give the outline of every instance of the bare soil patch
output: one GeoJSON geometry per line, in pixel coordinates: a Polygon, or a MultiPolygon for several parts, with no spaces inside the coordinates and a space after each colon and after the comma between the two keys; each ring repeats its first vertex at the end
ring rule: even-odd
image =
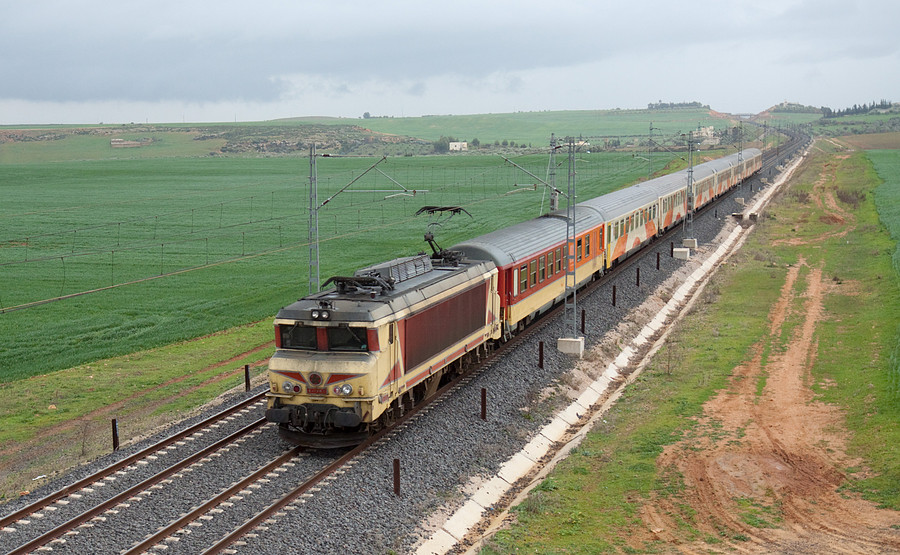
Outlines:
{"type": "Polygon", "coordinates": [[[864,150],[881,149],[900,149],[900,132],[892,132],[888,133],[874,133],[854,135],[843,137],[841,139],[855,148],[864,150]]]}
{"type": "MultiPolygon", "coordinates": [[[[787,274],[778,302],[771,308],[769,333],[754,346],[752,359],[734,370],[729,386],[705,404],[697,427],[689,436],[668,447],[656,461],[660,473],[682,475],[685,487],[678,496],[654,499],[641,507],[641,517],[646,526],[645,534],[638,533],[631,544],[638,548],[647,540],[666,541],[674,551],[686,553],[732,552],[753,553],[877,553],[900,552],[900,513],[877,508],[874,504],[839,489],[846,479],[845,469],[862,466],[861,461],[852,459],[846,452],[847,432],[840,409],[815,399],[810,371],[818,354],[815,330],[825,317],[823,305],[834,284],[822,276],[822,269],[801,259],[787,274]],[[706,539],[686,538],[678,525],[683,521],[693,522],[706,539]]],[[[854,227],[854,216],[839,206],[825,184],[833,182],[834,168],[825,168],[809,199],[825,211],[827,220],[841,228],[810,240],[786,240],[786,244],[818,243],[826,237],[843,236],[854,227]]]]}

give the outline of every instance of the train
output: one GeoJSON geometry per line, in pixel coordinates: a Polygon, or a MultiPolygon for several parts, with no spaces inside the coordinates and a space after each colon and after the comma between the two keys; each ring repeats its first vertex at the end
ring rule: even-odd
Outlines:
{"type": "MultiPolygon", "coordinates": [[[[434,394],[440,385],[489,353],[498,342],[506,341],[566,297],[566,265],[571,259],[577,288],[602,275],[687,217],[689,169],[642,182],[574,205],[575,253],[567,253],[567,210],[560,210],[441,249],[428,234],[433,253],[399,258],[357,270],[352,276],[332,276],[321,290],[280,309],[275,318],[275,351],[269,361],[266,419],[278,425],[280,435],[289,442],[310,447],[329,448],[357,445],[382,428],[390,427],[412,407],[434,394]]],[[[754,147],[692,167],[694,210],[698,210],[761,170],[763,153],[754,147]]]]}

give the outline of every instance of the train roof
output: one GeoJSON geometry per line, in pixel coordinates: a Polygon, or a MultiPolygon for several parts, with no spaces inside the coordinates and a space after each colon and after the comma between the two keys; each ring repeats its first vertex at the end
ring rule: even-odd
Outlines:
{"type": "MultiPolygon", "coordinates": [[[[659,197],[666,196],[687,186],[688,170],[684,169],[677,172],[665,175],[586,201],[581,204],[593,207],[604,212],[609,221],[621,216],[638,207],[648,204],[652,199],[647,202],[642,194],[659,197]],[[634,190],[634,196],[630,196],[624,191],[634,190]]],[[[739,156],[737,152],[726,156],[693,166],[693,178],[695,182],[714,174],[735,167],[738,163],[739,156]]],[[[747,160],[752,157],[761,155],[761,150],[754,148],[743,149],[743,159],[747,160]]]]}
{"type": "MultiPolygon", "coordinates": [[[[492,260],[497,267],[503,267],[516,263],[537,253],[565,243],[567,237],[566,212],[562,210],[483,235],[453,246],[450,250],[462,252],[469,260],[492,260]]],[[[604,222],[603,217],[597,211],[578,205],[575,210],[576,229],[585,229],[592,228],[604,222]]]]}
{"type": "Polygon", "coordinates": [[[337,277],[329,279],[337,286],[305,297],[281,309],[275,319],[312,321],[311,313],[312,309],[327,309],[331,312],[329,322],[340,323],[356,322],[369,323],[402,312],[420,302],[458,286],[477,279],[492,270],[493,266],[484,261],[464,261],[449,263],[434,261],[426,254],[401,258],[359,270],[353,276],[337,277]]]}
{"type": "Polygon", "coordinates": [[[650,204],[658,200],[658,194],[653,187],[648,186],[649,182],[644,182],[625,188],[582,202],[578,206],[591,209],[597,212],[602,222],[608,222],[632,211],[637,207],[642,207],[650,204]]]}
{"type": "MultiPolygon", "coordinates": [[[[566,210],[559,210],[552,213],[471,239],[453,246],[451,250],[462,251],[470,260],[492,260],[499,268],[513,264],[566,242],[566,210]]],[[[640,183],[576,204],[576,230],[591,229],[604,223],[612,221],[634,210],[651,204],[660,198],[687,186],[687,169],[640,183]]],[[[693,169],[695,181],[737,165],[738,152],[725,157],[696,165],[693,169]]],[[[760,149],[750,148],[743,151],[744,160],[761,154],[760,149]]]]}

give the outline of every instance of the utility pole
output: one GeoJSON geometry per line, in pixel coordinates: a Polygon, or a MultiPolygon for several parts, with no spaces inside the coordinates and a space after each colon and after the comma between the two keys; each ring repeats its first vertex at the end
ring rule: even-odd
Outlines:
{"type": "Polygon", "coordinates": [[[317,184],[316,149],[315,144],[310,145],[310,150],[309,197],[309,218],[308,229],[309,263],[308,283],[309,295],[311,295],[318,292],[320,283],[319,266],[318,235],[318,217],[317,184]]]}
{"type": "Polygon", "coordinates": [[[692,132],[688,132],[689,156],[689,162],[687,186],[686,212],[683,227],[683,246],[696,249],[697,247],[697,241],[694,237],[693,225],[693,221],[695,202],[695,197],[693,171],[693,137],[692,132]]]}
{"type": "MultiPolygon", "coordinates": [[[[377,170],[388,179],[398,186],[402,190],[390,189],[348,190],[355,183],[387,159],[385,155],[335,193],[319,204],[317,200],[317,171],[316,161],[317,157],[315,144],[310,146],[309,205],[308,237],[309,251],[309,295],[319,292],[320,285],[319,258],[318,211],[335,198],[346,191],[351,192],[378,193],[392,193],[383,200],[399,196],[415,196],[418,192],[427,193],[429,190],[422,190],[408,189],[385,173],[377,170]]],[[[338,157],[338,156],[326,154],[324,156],[338,157]]]]}
{"type": "Polygon", "coordinates": [[[584,336],[579,336],[576,299],[577,286],[576,275],[576,237],[575,214],[576,197],[575,148],[574,138],[567,136],[568,148],[568,186],[567,209],[567,236],[565,258],[566,270],[565,283],[566,287],[565,300],[565,314],[564,321],[571,331],[571,336],[558,339],[558,348],[561,352],[583,356],[584,346],[584,336]]]}
{"type": "Polygon", "coordinates": [[[548,181],[551,187],[550,196],[550,213],[559,209],[559,193],[556,187],[556,157],[555,157],[557,145],[555,133],[551,133],[550,148],[550,157],[549,162],[548,181]]]}
{"type": "Polygon", "coordinates": [[[650,122],[649,132],[648,147],[648,180],[652,178],[652,146],[653,142],[652,135],[653,130],[660,130],[662,129],[653,127],[652,122],[650,122]]]}

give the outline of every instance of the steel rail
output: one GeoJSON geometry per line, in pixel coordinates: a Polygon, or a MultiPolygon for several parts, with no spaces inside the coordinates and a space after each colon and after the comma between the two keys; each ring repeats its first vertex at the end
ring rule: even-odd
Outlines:
{"type": "Polygon", "coordinates": [[[147,489],[199,460],[231,443],[235,440],[266,424],[266,420],[262,418],[239,430],[182,460],[168,468],[101,503],[34,539],[10,551],[8,555],[23,555],[39,548],[98,515],[147,489]]]}
{"type": "Polygon", "coordinates": [[[237,482],[212,498],[174,521],[158,530],[130,548],[122,552],[123,555],[141,553],[147,551],[163,540],[210,511],[228,499],[236,493],[246,488],[277,468],[288,462],[305,450],[303,446],[296,446],[245,478],[237,482]]]}
{"type": "Polygon", "coordinates": [[[227,409],[189,427],[168,438],[139,451],[88,476],[58,490],[31,504],[0,518],[0,528],[6,527],[48,506],[56,501],[82,489],[178,441],[216,422],[257,402],[265,396],[266,391],[262,391],[232,406],[227,409]]]}

